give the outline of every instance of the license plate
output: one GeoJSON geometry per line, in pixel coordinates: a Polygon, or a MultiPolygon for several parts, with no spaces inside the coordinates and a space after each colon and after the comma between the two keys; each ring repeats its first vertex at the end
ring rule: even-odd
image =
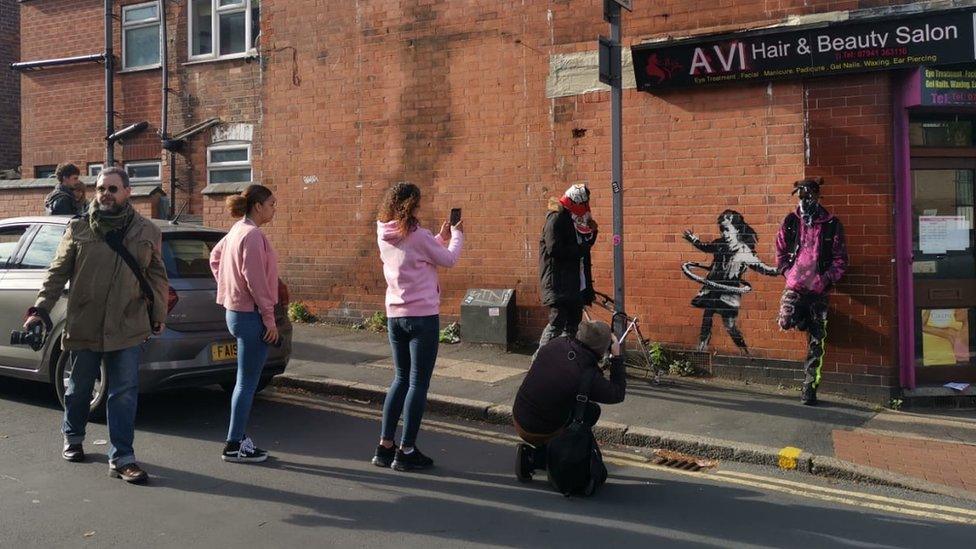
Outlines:
{"type": "Polygon", "coordinates": [[[232,342],[230,343],[215,343],[211,345],[211,354],[212,360],[216,362],[221,361],[237,360],[237,342],[232,342]]]}

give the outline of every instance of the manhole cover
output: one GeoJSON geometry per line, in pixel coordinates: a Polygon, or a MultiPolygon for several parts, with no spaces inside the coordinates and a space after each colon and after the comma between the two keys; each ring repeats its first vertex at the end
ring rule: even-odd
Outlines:
{"type": "Polygon", "coordinates": [[[653,451],[652,463],[666,467],[690,471],[697,471],[714,468],[718,465],[718,460],[707,459],[662,449],[657,449],[653,451]]]}

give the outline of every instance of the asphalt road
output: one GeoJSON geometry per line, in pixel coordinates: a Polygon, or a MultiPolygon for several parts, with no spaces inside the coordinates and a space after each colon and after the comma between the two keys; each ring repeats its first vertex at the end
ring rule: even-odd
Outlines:
{"type": "Polygon", "coordinates": [[[512,475],[513,448],[505,433],[486,432],[487,426],[431,420],[417,444],[437,461],[437,468],[425,473],[399,473],[369,464],[379,427],[373,408],[348,403],[274,393],[256,403],[249,434],[275,457],[264,465],[226,464],[219,459],[228,413],[228,399],[219,391],[197,390],[142,396],[136,442],[137,458],[153,477],[147,487],[131,486],[107,476],[106,446],[93,443],[108,438],[104,424],[89,426],[87,463],[71,464],[60,459],[59,409],[45,386],[0,378],[0,547],[56,546],[233,547],[357,546],[650,547],[702,546],[825,547],[969,547],[976,532],[976,512],[960,508],[963,503],[935,500],[926,496],[823,483],[798,474],[787,477],[775,472],[731,467],[714,474],[686,473],[649,467],[614,457],[610,481],[594,499],[565,498],[550,491],[544,480],[521,486],[512,475]]]}

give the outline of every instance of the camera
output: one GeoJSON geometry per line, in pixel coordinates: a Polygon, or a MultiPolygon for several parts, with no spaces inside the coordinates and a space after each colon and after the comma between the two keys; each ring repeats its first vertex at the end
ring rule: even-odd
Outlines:
{"type": "Polygon", "coordinates": [[[26,331],[22,331],[12,330],[10,336],[10,345],[24,345],[29,346],[32,350],[36,351],[40,350],[44,342],[43,326],[38,322],[26,331]]]}

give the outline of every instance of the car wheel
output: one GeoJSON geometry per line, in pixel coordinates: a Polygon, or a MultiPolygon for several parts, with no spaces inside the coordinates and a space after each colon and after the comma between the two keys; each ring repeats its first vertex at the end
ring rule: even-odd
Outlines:
{"type": "MultiPolygon", "coordinates": [[[[267,377],[262,377],[259,381],[255,392],[258,393],[265,389],[270,383],[274,376],[269,376],[267,377]]],[[[234,390],[236,386],[236,380],[234,381],[221,383],[220,386],[224,391],[231,395],[232,395],[234,390]]]]}
{"type": "MultiPolygon", "coordinates": [[[[102,419],[105,415],[105,404],[107,396],[106,373],[104,362],[100,367],[98,376],[95,382],[90,402],[89,419],[102,419]]],[[[65,394],[71,373],[71,363],[69,359],[70,353],[62,350],[58,355],[53,376],[54,386],[61,406],[65,407],[65,394]]]]}

